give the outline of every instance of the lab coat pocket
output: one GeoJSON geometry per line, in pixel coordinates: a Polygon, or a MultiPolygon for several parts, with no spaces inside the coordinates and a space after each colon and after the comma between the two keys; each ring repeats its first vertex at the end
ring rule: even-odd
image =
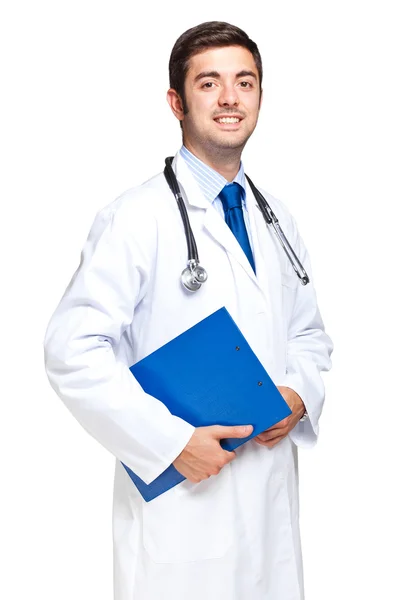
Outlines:
{"type": "Polygon", "coordinates": [[[229,465],[225,465],[219,474],[197,484],[185,481],[148,503],[143,503],[143,545],[152,560],[157,563],[181,563],[222,558],[233,542],[233,526],[231,482],[229,465]]]}

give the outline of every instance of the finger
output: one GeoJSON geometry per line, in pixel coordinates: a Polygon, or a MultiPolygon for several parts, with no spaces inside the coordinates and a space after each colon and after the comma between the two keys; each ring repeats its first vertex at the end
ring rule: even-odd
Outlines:
{"type": "Polygon", "coordinates": [[[213,432],[214,437],[218,439],[233,438],[243,438],[248,436],[252,433],[253,429],[253,425],[239,426],[225,426],[215,425],[209,427],[213,432]]]}
{"type": "Polygon", "coordinates": [[[256,438],[253,439],[260,445],[262,445],[266,447],[271,448],[273,447],[283,439],[287,436],[280,436],[276,438],[267,442],[259,440],[256,438]]]}
{"type": "Polygon", "coordinates": [[[256,436],[260,441],[267,442],[272,440],[278,437],[284,437],[288,432],[289,431],[285,428],[286,429],[271,430],[267,432],[264,432],[256,436]]]}
{"type": "Polygon", "coordinates": [[[288,425],[290,417],[287,417],[285,418],[274,425],[271,429],[280,429],[284,428],[288,425]]]}
{"type": "Polygon", "coordinates": [[[232,451],[224,451],[225,461],[226,459],[226,464],[230,462],[236,458],[236,452],[232,451]]]}
{"type": "Polygon", "coordinates": [[[288,424],[288,417],[285,418],[271,427],[263,431],[262,433],[273,431],[285,428],[288,424]]]}

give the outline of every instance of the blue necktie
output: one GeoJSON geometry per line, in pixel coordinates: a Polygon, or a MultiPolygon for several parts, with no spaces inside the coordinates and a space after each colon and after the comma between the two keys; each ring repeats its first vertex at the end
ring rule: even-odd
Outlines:
{"type": "Polygon", "coordinates": [[[242,189],[238,183],[232,183],[225,186],[219,194],[219,197],[222,203],[225,215],[225,220],[228,225],[243,249],[255,273],[255,264],[243,216],[241,195],[242,189]]]}

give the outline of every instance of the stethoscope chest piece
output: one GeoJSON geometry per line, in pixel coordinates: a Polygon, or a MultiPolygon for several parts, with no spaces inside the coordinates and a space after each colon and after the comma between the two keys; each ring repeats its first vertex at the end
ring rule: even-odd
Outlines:
{"type": "Polygon", "coordinates": [[[190,292],[194,292],[200,289],[201,285],[206,281],[208,276],[206,270],[198,264],[194,260],[190,260],[187,267],[182,271],[181,278],[182,283],[186,290],[190,292]]]}

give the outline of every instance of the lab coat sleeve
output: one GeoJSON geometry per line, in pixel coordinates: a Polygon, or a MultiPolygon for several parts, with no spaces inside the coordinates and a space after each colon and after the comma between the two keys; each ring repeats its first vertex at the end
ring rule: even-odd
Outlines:
{"type": "Polygon", "coordinates": [[[325,389],[321,375],[321,371],[328,371],[331,367],[330,355],[333,349],[332,341],[325,332],[324,325],[318,308],[311,267],[307,251],[301,239],[295,222],[292,217],[293,229],[293,246],[311,281],[304,287],[298,280],[294,293],[291,317],[288,323],[287,364],[285,376],[279,384],[293,389],[301,398],[305,405],[309,418],[297,424],[289,434],[293,442],[299,447],[310,448],[316,444],[319,431],[319,420],[323,407],[325,395],[325,389]]]}
{"type": "Polygon", "coordinates": [[[46,372],[53,388],[85,429],[118,459],[130,468],[148,484],[161,474],[182,451],[195,431],[193,426],[170,413],[163,403],[143,391],[126,364],[118,359],[115,352],[121,337],[132,322],[137,304],[142,301],[153,273],[156,250],[156,227],[153,215],[143,216],[142,223],[138,222],[129,208],[131,202],[124,203],[118,200],[104,209],[97,215],[82,253],[81,262],[49,324],[44,341],[46,372]]]}

